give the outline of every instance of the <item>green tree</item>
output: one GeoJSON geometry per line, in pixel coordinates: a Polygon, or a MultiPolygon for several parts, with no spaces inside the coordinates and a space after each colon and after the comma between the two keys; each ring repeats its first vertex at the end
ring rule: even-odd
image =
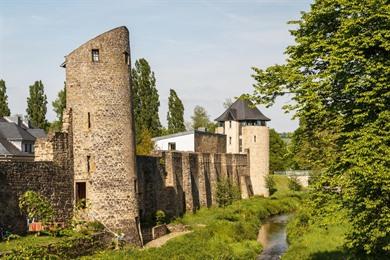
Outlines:
{"type": "Polygon", "coordinates": [[[210,132],[214,132],[215,128],[216,128],[216,124],[210,121],[209,116],[207,112],[204,108],[200,106],[196,106],[194,109],[194,113],[192,117],[191,115],[192,123],[192,129],[205,128],[210,132]]]}
{"type": "Polygon", "coordinates": [[[0,117],[9,116],[10,114],[10,110],[8,106],[8,97],[6,94],[6,86],[5,81],[1,79],[0,82],[0,117]]]}
{"type": "Polygon", "coordinates": [[[182,102],[175,91],[172,89],[170,89],[170,94],[168,100],[168,107],[169,105],[167,116],[168,128],[168,132],[171,134],[179,132],[185,131],[184,118],[184,107],[182,102]]]}
{"type": "Polygon", "coordinates": [[[312,201],[318,212],[332,198],[348,211],[349,219],[353,227],[347,236],[347,246],[356,253],[380,257],[390,252],[390,225],[390,176],[389,172],[390,158],[390,108],[389,81],[390,69],[390,6],[386,0],[369,1],[347,0],[317,0],[312,5],[310,11],[302,14],[300,21],[292,21],[298,27],[290,32],[295,38],[295,45],[288,47],[286,51],[288,58],[286,65],[275,65],[265,70],[254,68],[256,84],[252,100],[262,104],[272,105],[277,97],[288,93],[293,94],[294,104],[285,107],[289,111],[294,110],[301,123],[299,133],[310,152],[309,157],[310,164],[316,151],[320,151],[316,159],[322,166],[322,174],[314,187],[315,191],[312,195],[312,201]]]}
{"type": "Polygon", "coordinates": [[[280,136],[274,129],[270,129],[269,133],[270,135],[270,143],[269,148],[270,146],[269,159],[269,169],[272,174],[275,171],[285,170],[288,164],[287,160],[286,162],[287,156],[287,146],[280,136]]]}
{"type": "Polygon", "coordinates": [[[58,92],[58,95],[56,100],[52,102],[53,109],[57,116],[57,120],[51,123],[50,128],[51,131],[60,131],[62,126],[63,118],[63,113],[66,107],[66,87],[64,82],[64,88],[58,92]]]}
{"type": "MultiPolygon", "coordinates": [[[[133,99],[133,107],[135,119],[135,124],[136,134],[141,133],[142,129],[147,129],[152,136],[158,136],[160,133],[161,125],[158,112],[160,104],[158,92],[156,88],[156,80],[154,74],[151,69],[149,64],[143,57],[135,62],[135,68],[133,68],[131,73],[132,77],[133,99]]],[[[137,137],[137,144],[139,143],[139,139],[137,137]]]]}
{"type": "Polygon", "coordinates": [[[26,110],[28,119],[30,120],[34,127],[41,128],[46,130],[49,125],[46,119],[47,105],[47,98],[44,92],[44,86],[42,81],[35,81],[34,85],[29,86],[29,96],[27,99],[27,108],[26,110]]]}
{"type": "Polygon", "coordinates": [[[152,141],[152,137],[148,129],[142,129],[140,134],[139,135],[139,142],[136,147],[136,154],[139,155],[148,155],[153,151],[154,147],[154,142],[152,141]]]}

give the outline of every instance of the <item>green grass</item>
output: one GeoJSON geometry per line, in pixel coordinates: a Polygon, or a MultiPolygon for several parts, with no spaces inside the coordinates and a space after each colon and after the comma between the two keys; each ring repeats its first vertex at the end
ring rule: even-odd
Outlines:
{"type": "Polygon", "coordinates": [[[225,208],[205,208],[201,209],[195,214],[186,214],[183,218],[175,221],[191,226],[194,232],[173,239],[169,241],[162,247],[143,250],[132,248],[128,248],[118,251],[107,250],[91,256],[90,259],[254,259],[261,251],[261,247],[256,240],[261,220],[269,216],[285,212],[289,212],[297,208],[300,202],[300,196],[296,194],[292,197],[288,196],[284,196],[269,198],[255,197],[250,199],[237,201],[231,205],[225,208]]]}
{"type": "Polygon", "coordinates": [[[12,240],[8,241],[4,241],[0,242],[0,252],[4,252],[18,249],[19,247],[38,246],[36,247],[46,246],[52,243],[55,243],[60,241],[64,238],[63,237],[59,237],[43,236],[27,235],[29,236],[23,236],[17,239],[12,240]]]}
{"type": "Polygon", "coordinates": [[[345,235],[349,228],[352,228],[347,221],[346,215],[344,211],[338,211],[323,219],[315,219],[309,224],[301,224],[307,222],[301,220],[305,218],[304,213],[298,213],[292,221],[288,225],[288,240],[290,244],[287,251],[282,258],[283,260],[308,259],[352,259],[345,250],[343,246],[345,241],[345,235]]]}
{"type": "Polygon", "coordinates": [[[273,177],[275,181],[277,192],[281,193],[285,193],[289,192],[288,184],[289,180],[290,179],[286,176],[280,175],[273,175],[273,177]]]}

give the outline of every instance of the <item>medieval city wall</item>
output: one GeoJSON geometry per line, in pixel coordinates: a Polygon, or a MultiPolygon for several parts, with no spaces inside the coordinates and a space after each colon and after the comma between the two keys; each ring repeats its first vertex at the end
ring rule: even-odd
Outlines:
{"type": "Polygon", "coordinates": [[[73,176],[71,151],[69,148],[68,133],[57,133],[45,139],[39,139],[36,143],[37,150],[36,151],[38,161],[33,162],[23,161],[0,162],[0,228],[15,233],[22,233],[26,231],[26,217],[20,211],[18,204],[19,197],[25,192],[30,190],[38,193],[50,200],[55,212],[55,221],[68,223],[71,219],[73,210],[73,190],[74,180],[73,176]]]}
{"type": "Polygon", "coordinates": [[[201,207],[209,207],[216,204],[216,190],[217,182],[222,179],[227,179],[239,187],[243,196],[246,197],[250,195],[252,189],[250,185],[247,158],[246,154],[220,154],[204,153],[182,152],[171,152],[165,151],[155,156],[137,156],[138,192],[141,219],[145,220],[149,218],[158,210],[163,210],[168,216],[180,216],[187,212],[194,212],[201,207]]]}

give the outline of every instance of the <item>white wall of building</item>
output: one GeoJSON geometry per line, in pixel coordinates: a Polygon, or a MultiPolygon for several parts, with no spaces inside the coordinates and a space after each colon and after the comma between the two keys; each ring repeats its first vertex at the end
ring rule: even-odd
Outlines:
{"type": "Polygon", "coordinates": [[[155,144],[156,150],[169,150],[168,148],[168,144],[171,143],[176,143],[176,150],[181,151],[189,151],[194,152],[195,150],[194,144],[195,144],[194,138],[195,138],[194,132],[183,135],[171,137],[169,137],[159,140],[154,140],[155,144]]]}

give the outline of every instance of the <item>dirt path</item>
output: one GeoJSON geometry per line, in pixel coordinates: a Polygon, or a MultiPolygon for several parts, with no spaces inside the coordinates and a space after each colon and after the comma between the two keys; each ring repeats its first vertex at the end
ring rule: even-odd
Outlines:
{"type": "Polygon", "coordinates": [[[190,233],[193,231],[184,231],[180,232],[173,232],[159,238],[151,241],[146,244],[145,244],[144,248],[151,248],[160,247],[166,243],[168,241],[173,238],[184,235],[188,233],[190,233]]]}

